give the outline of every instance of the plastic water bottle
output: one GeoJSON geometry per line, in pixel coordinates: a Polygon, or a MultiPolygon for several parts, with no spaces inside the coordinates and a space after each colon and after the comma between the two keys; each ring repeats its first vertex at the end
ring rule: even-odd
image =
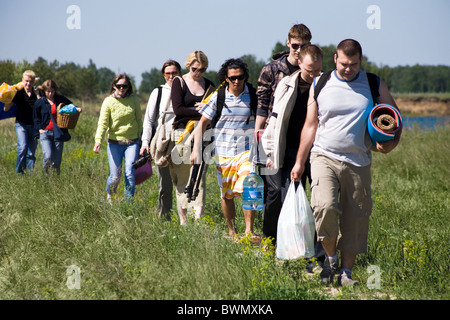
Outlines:
{"type": "Polygon", "coordinates": [[[243,209],[250,210],[262,210],[264,201],[264,183],[262,179],[256,172],[255,168],[253,168],[250,174],[244,179],[243,184],[243,193],[242,197],[243,209]]]}

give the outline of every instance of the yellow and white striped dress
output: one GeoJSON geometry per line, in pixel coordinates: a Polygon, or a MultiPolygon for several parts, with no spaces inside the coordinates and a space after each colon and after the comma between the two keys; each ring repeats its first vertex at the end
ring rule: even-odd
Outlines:
{"type": "MultiPolygon", "coordinates": [[[[226,89],[225,101],[220,118],[217,123],[213,133],[214,141],[214,159],[216,164],[218,184],[221,190],[221,197],[229,199],[242,195],[243,190],[243,181],[247,175],[251,172],[253,165],[249,160],[250,148],[250,144],[253,138],[254,128],[254,118],[251,113],[250,102],[250,95],[246,86],[244,90],[237,98],[226,89]]],[[[216,109],[217,94],[214,94],[205,106],[200,113],[208,119],[212,119],[215,115],[216,109]]]]}

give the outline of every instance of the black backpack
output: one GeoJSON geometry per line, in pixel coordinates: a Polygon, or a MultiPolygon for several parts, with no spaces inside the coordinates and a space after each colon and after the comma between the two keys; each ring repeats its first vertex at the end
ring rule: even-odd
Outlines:
{"type": "MultiPolygon", "coordinates": [[[[221,115],[225,99],[225,94],[226,86],[222,86],[218,91],[217,96],[216,112],[211,122],[211,128],[215,127],[221,115]]],[[[257,100],[256,90],[250,83],[246,83],[250,96],[250,106],[252,115],[256,118],[257,100]]],[[[245,123],[248,124],[250,119],[250,116],[245,123]]]]}
{"type": "MultiPolygon", "coordinates": [[[[379,80],[378,76],[372,73],[367,72],[367,75],[370,88],[372,96],[373,104],[375,107],[377,100],[377,98],[380,96],[379,91],[379,80]]],[[[334,71],[328,71],[323,73],[321,77],[319,79],[314,89],[314,98],[317,102],[317,98],[320,92],[330,78],[331,74],[334,71]]]]}

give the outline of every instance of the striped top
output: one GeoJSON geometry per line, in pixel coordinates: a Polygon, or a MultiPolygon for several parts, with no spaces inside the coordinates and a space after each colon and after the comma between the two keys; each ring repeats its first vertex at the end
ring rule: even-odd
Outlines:
{"type": "MultiPolygon", "coordinates": [[[[221,115],[215,127],[212,132],[205,132],[204,141],[209,141],[212,134],[214,141],[214,150],[216,156],[225,157],[233,157],[246,151],[250,150],[250,142],[252,142],[255,123],[254,122],[254,117],[251,113],[250,102],[250,94],[246,85],[244,91],[237,97],[225,89],[225,100],[221,115]]],[[[211,120],[212,120],[217,110],[217,91],[199,113],[211,120]]]]}

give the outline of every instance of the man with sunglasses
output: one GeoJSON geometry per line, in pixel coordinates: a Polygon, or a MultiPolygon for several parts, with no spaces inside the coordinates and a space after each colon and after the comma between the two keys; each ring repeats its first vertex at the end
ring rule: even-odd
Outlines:
{"type": "Polygon", "coordinates": [[[302,47],[310,43],[312,36],[308,27],[303,24],[296,24],[289,29],[287,44],[289,51],[286,51],[276,54],[272,57],[273,61],[263,67],[258,80],[258,88],[257,92],[258,98],[258,108],[255,130],[264,129],[268,118],[271,114],[274,100],[274,93],[277,86],[281,79],[292,74],[299,69],[298,63],[300,51],[302,47]]]}
{"type": "MultiPolygon", "coordinates": [[[[194,146],[191,158],[192,163],[201,163],[201,148],[204,133],[213,120],[214,150],[214,158],[216,162],[218,184],[221,190],[221,201],[222,209],[229,231],[229,236],[236,237],[234,198],[241,196],[243,189],[243,181],[255,166],[249,161],[250,145],[250,139],[253,135],[254,129],[254,118],[251,106],[252,97],[250,84],[245,84],[249,77],[247,65],[240,59],[229,59],[222,66],[218,73],[219,82],[226,81],[226,86],[218,90],[224,90],[224,99],[222,110],[218,105],[218,98],[223,91],[214,93],[209,101],[200,112],[202,116],[197,127],[194,142],[194,146]],[[215,124],[216,113],[219,113],[217,122],[215,124]]],[[[253,234],[255,211],[244,209],[245,233],[250,235],[253,242],[260,242],[260,237],[253,234]]]]}
{"type": "MultiPolygon", "coordinates": [[[[274,55],[274,61],[266,65],[262,68],[258,82],[257,97],[258,95],[258,103],[257,114],[255,122],[255,132],[259,132],[265,128],[272,113],[275,91],[278,85],[283,78],[292,74],[299,70],[299,60],[300,50],[306,45],[310,43],[312,36],[308,27],[303,24],[296,24],[289,29],[287,44],[289,51],[274,55]]],[[[273,238],[276,242],[277,223],[279,214],[282,206],[281,195],[281,172],[274,174],[265,170],[261,175],[265,184],[265,190],[263,214],[263,236],[273,238]]]]}

